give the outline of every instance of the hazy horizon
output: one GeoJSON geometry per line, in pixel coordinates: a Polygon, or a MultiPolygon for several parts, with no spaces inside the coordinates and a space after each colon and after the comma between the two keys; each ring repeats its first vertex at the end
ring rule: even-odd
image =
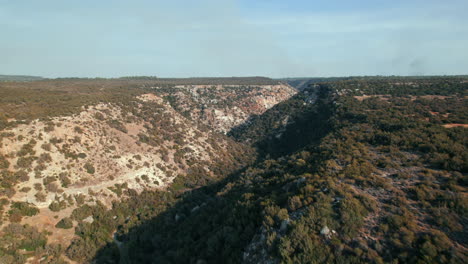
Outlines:
{"type": "Polygon", "coordinates": [[[296,78],[306,76],[333,77],[366,76],[406,76],[463,75],[468,73],[468,18],[464,13],[468,8],[467,1],[377,1],[366,0],[349,2],[337,1],[276,1],[219,0],[183,1],[96,1],[65,2],[56,0],[42,1],[0,1],[0,32],[7,40],[0,43],[0,75],[28,75],[55,78],[59,77],[110,78],[125,76],[156,76],[169,78],[251,76],[262,76],[274,78],[296,78]]]}
{"type": "Polygon", "coordinates": [[[290,79],[309,79],[332,78],[349,78],[372,77],[381,77],[385,78],[400,77],[419,77],[423,78],[438,77],[464,77],[468,76],[468,74],[445,74],[423,75],[365,75],[333,76],[286,76],[282,77],[258,76],[230,76],[226,75],[214,76],[182,76],[174,77],[160,76],[138,75],[129,75],[108,77],[92,76],[94,77],[82,76],[66,76],[48,77],[35,75],[15,74],[6,74],[0,73],[0,77],[4,77],[8,76],[15,77],[31,77],[47,79],[71,79],[75,78],[80,79],[108,79],[131,78],[141,78],[146,77],[150,78],[167,79],[192,79],[215,78],[253,78],[257,77],[275,79],[273,80],[290,79]]]}

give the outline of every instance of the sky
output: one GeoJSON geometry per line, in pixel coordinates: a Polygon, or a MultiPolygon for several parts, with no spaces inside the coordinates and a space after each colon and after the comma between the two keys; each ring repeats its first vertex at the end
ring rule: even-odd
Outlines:
{"type": "Polygon", "coordinates": [[[49,77],[108,77],[131,76],[184,77],[207,76],[244,76],[295,77],[386,75],[445,75],[468,74],[468,0],[462,0],[385,0],[184,0],[163,1],[159,0],[85,0],[75,1],[53,0],[0,0],[0,74],[16,74],[49,77]]]}

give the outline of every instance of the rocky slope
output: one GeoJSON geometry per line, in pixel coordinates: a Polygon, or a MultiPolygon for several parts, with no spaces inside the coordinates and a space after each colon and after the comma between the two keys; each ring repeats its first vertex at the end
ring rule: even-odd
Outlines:
{"type": "MultiPolygon", "coordinates": [[[[47,121],[34,120],[30,123],[3,130],[0,154],[8,166],[4,166],[2,173],[11,175],[16,183],[13,188],[4,189],[3,194],[12,202],[23,202],[40,209],[40,214],[21,220],[25,223],[29,223],[33,226],[39,225],[52,232],[56,223],[64,217],[69,216],[73,209],[83,203],[94,204],[98,201],[110,207],[112,201],[125,197],[129,190],[138,193],[145,189],[159,189],[167,187],[177,175],[184,175],[192,171],[200,170],[212,176],[219,170],[216,166],[225,162],[235,164],[234,156],[237,151],[249,151],[233,141],[207,130],[200,130],[190,121],[179,114],[160,98],[152,94],[142,94],[134,103],[135,107],[129,112],[116,105],[103,103],[88,107],[77,115],[51,118],[47,121]],[[152,111],[150,116],[144,115],[147,110],[152,111]]],[[[21,221],[18,214],[6,213],[4,223],[21,221]]],[[[7,205],[4,209],[7,213],[11,208],[7,205]]]]}
{"type": "Polygon", "coordinates": [[[178,85],[172,88],[163,88],[155,87],[155,93],[168,100],[174,108],[190,119],[197,121],[225,134],[235,127],[245,123],[250,118],[255,115],[260,115],[278,103],[288,99],[298,92],[295,89],[285,84],[280,83],[275,85],[178,85]]]}

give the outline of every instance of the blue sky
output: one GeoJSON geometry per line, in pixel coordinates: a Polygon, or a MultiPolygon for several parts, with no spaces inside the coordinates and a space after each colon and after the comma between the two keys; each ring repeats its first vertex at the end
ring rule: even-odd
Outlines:
{"type": "Polygon", "coordinates": [[[164,77],[217,76],[252,76],[257,75],[275,77],[314,76],[468,74],[468,1],[454,0],[439,1],[399,0],[388,1],[374,0],[353,1],[349,0],[285,0],[199,0],[187,1],[134,0],[130,1],[90,0],[71,1],[55,0],[0,0],[0,74],[23,74],[56,77],[76,76],[81,77],[111,77],[137,75],[151,75],[164,77]]]}

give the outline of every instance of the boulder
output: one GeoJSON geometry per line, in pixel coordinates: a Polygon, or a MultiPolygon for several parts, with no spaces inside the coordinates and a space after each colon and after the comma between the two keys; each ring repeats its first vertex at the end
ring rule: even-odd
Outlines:
{"type": "Polygon", "coordinates": [[[320,234],[326,236],[330,235],[330,229],[326,226],[325,226],[321,229],[320,234]]]}
{"type": "Polygon", "coordinates": [[[93,216],[88,216],[88,217],[82,220],[82,221],[86,223],[90,223],[90,224],[94,222],[93,216]]]}

